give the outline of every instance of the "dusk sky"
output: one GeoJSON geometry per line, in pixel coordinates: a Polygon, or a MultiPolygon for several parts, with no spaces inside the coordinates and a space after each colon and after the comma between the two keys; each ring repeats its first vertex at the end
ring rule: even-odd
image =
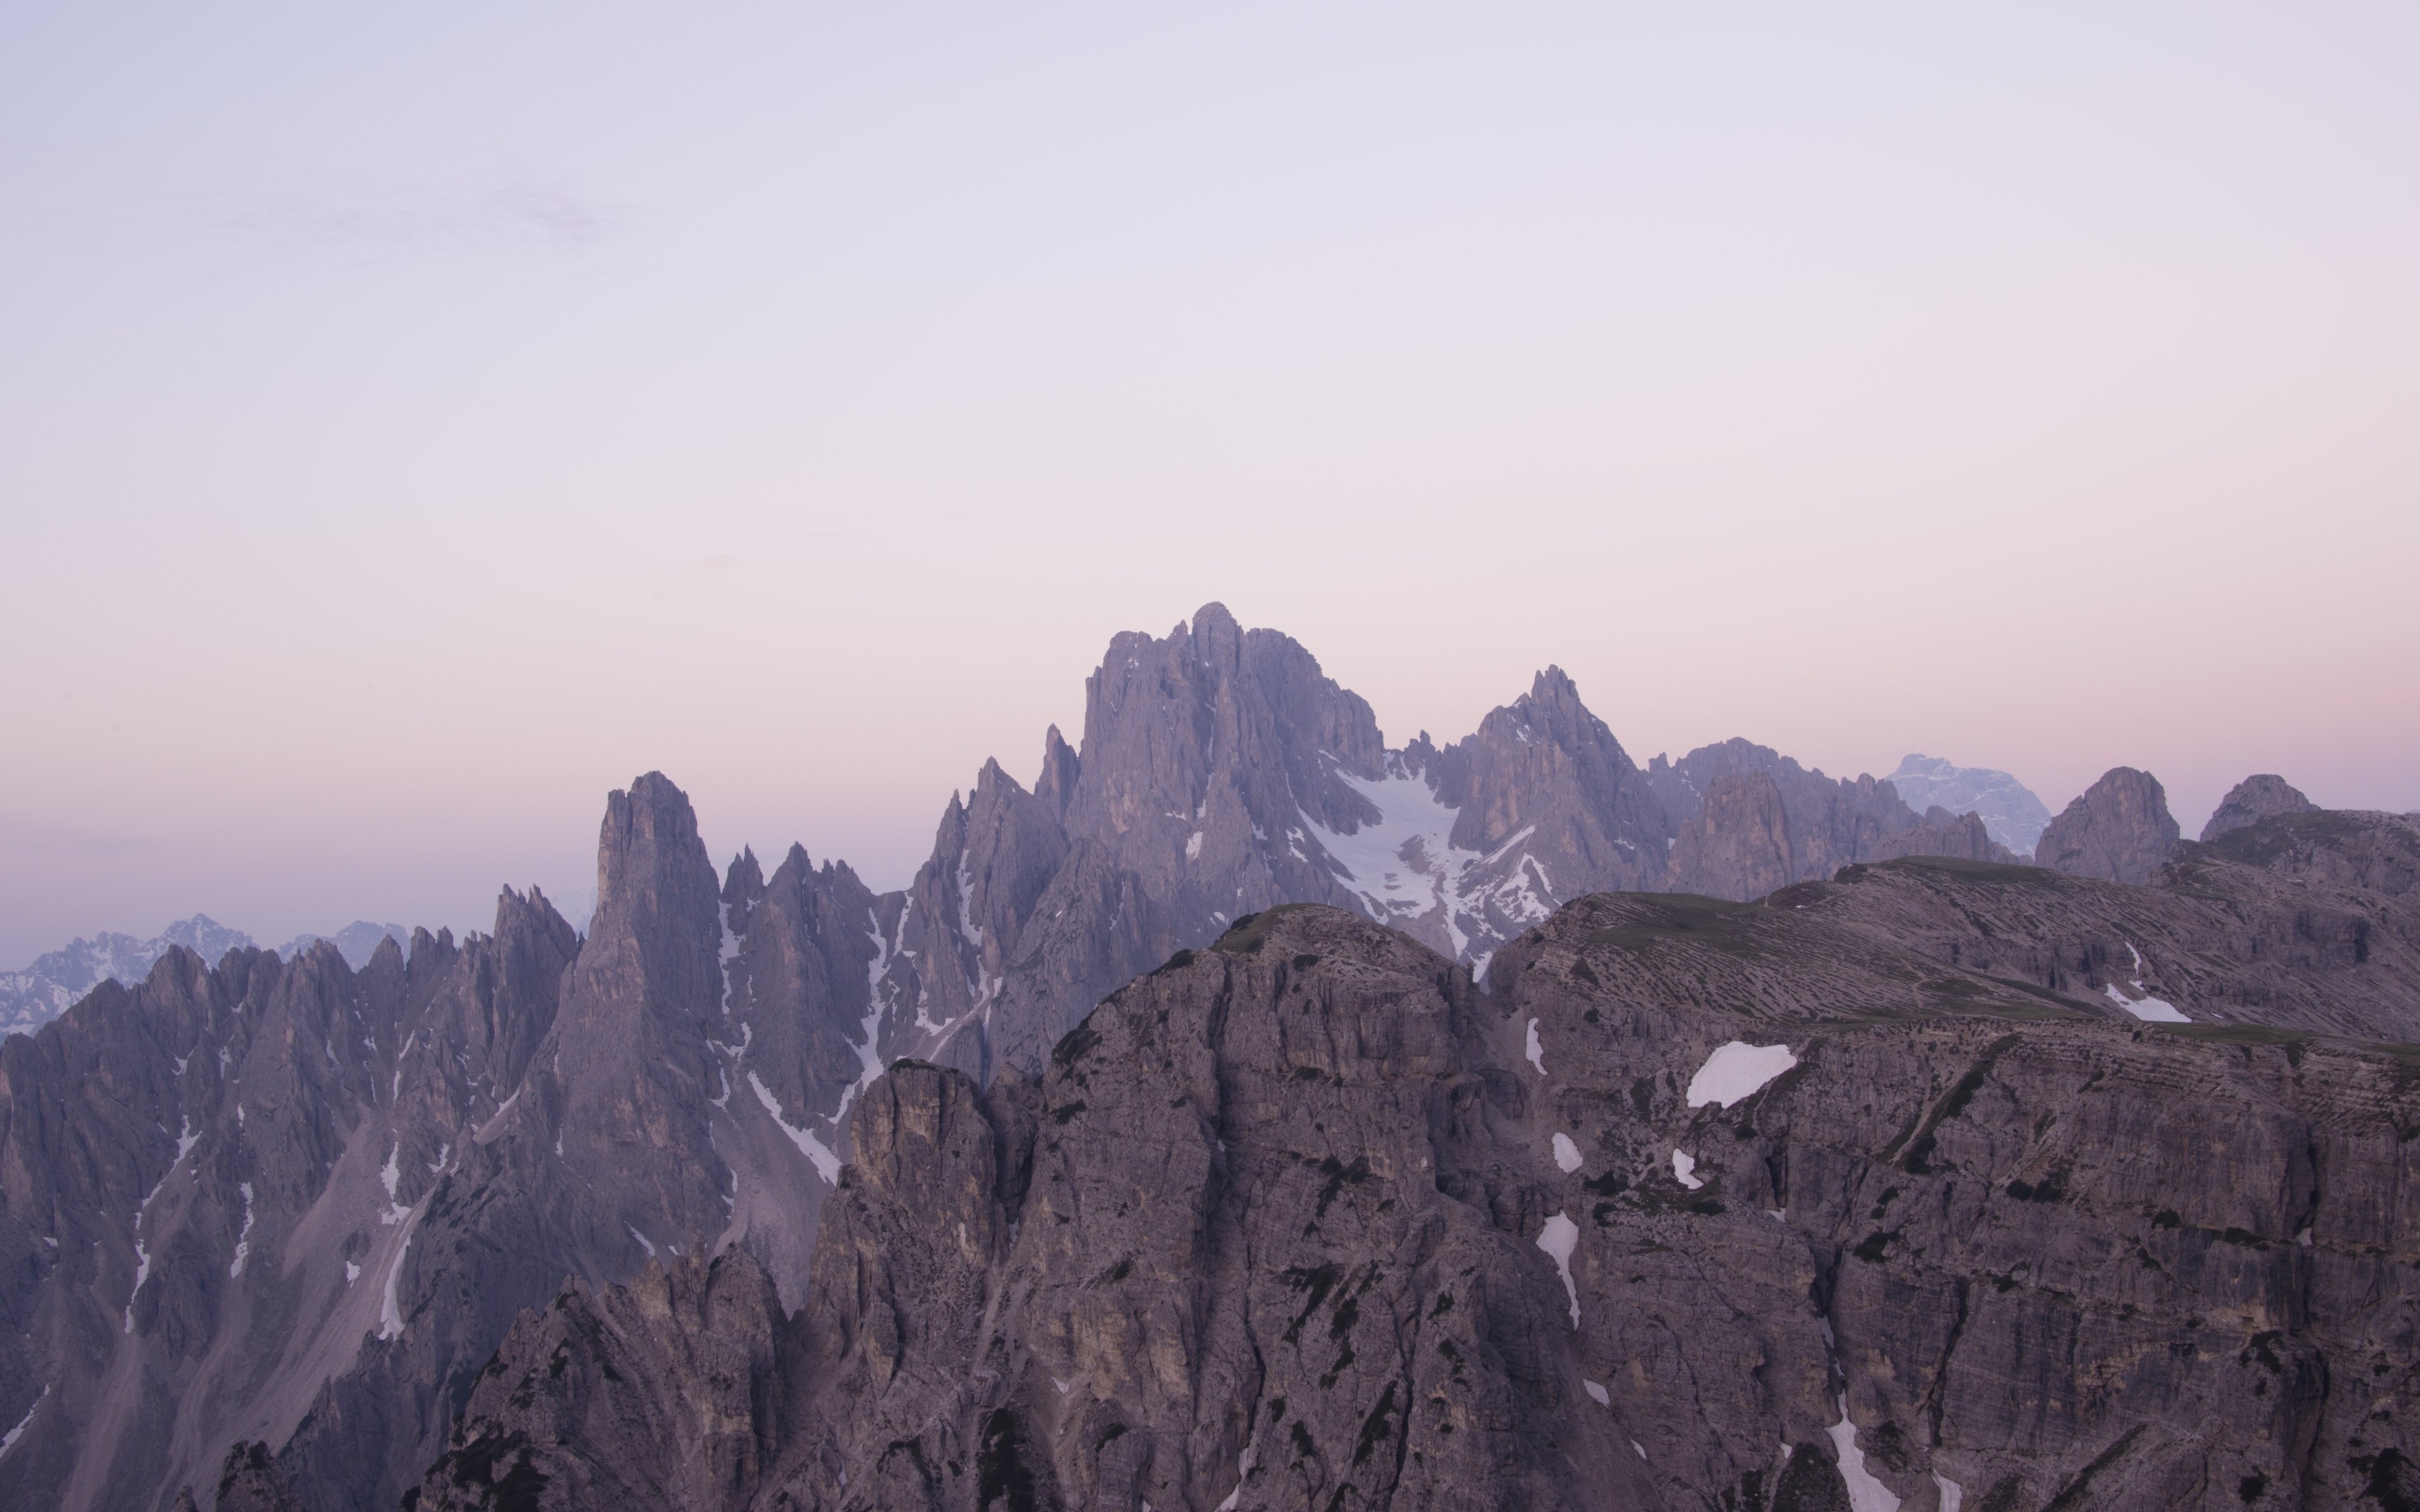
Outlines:
{"type": "Polygon", "coordinates": [[[1083,679],[1119,629],[1166,630],[1206,599],[1295,636],[1373,705],[1389,740],[1458,737],[1559,662],[1637,761],[1741,733],[1838,776],[1886,772],[1912,749],[2012,771],[2055,810],[2113,764],[2156,772],[2189,835],[2242,775],[2277,770],[2328,807],[2420,808],[2420,9],[2407,5],[1929,7],[115,7],[10,0],[0,33],[0,968],[101,929],[145,933],[198,910],[270,942],[360,918],[485,929],[501,883],[585,891],[605,792],[659,767],[691,793],[715,854],[804,844],[897,887],[987,755],[1031,783],[1047,724],[1080,731],[1083,679]]]}

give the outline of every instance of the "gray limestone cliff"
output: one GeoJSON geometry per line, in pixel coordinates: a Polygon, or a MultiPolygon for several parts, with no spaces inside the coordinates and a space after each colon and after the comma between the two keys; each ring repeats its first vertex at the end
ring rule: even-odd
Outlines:
{"type": "MultiPolygon", "coordinates": [[[[1008,1072],[986,1091],[951,1069],[901,1063],[859,1101],[852,1163],[825,1210],[807,1304],[783,1316],[752,1257],[690,1257],[605,1294],[576,1287],[517,1323],[419,1491],[420,1508],[581,1507],[615,1495],[680,1509],[1415,1506],[2188,1508],[2392,1506],[2409,1491],[2420,1403],[2420,1238],[2413,1230],[2420,1088],[2403,1056],[2315,1034],[2244,1037],[2143,1023],[2102,1001],[1952,964],[1899,944],[1886,888],[1923,890],[1942,865],[1973,868],[1963,906],[2024,918],[2031,871],[1900,860],[1756,904],[1633,895],[1583,899],[1503,947],[1485,992],[1461,967],[1364,918],[1315,906],[1271,910],[1127,986],[1057,1047],[1038,1079],[1008,1072]]],[[[2115,904],[2132,888],[2051,875],[2051,886],[2115,904]]]]}
{"type": "Polygon", "coordinates": [[[2244,779],[2227,793],[2200,833],[2200,841],[2208,842],[2270,816],[2320,811],[2304,795],[2275,774],[2257,774],[2244,779]]]}
{"type": "Polygon", "coordinates": [[[2175,851],[2181,830],[2166,807],[2164,790],[2151,774],[2122,766],[2109,770],[2046,826],[2035,850],[2037,863],[2068,873],[2133,884],[2147,882],[2175,851]]]}

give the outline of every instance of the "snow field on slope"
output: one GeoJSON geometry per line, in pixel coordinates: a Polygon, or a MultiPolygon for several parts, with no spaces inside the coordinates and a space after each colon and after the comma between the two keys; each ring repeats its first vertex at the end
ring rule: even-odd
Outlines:
{"type": "Polygon", "coordinates": [[[1344,879],[1377,921],[1399,927],[1435,917],[1441,921],[1455,959],[1468,959],[1472,934],[1463,921],[1485,922],[1485,904],[1491,902],[1507,917],[1526,924],[1548,918],[1556,904],[1551,883],[1542,866],[1525,853],[1509,876],[1493,885],[1466,888],[1471,868],[1493,865],[1533,831],[1525,826],[1489,855],[1456,847],[1450,838],[1460,810],[1441,803],[1427,779],[1407,770],[1390,752],[1385,777],[1372,780],[1336,767],[1333,774],[1378,810],[1379,819],[1347,834],[1326,828],[1304,812],[1298,824],[1347,874],[1344,879]]]}
{"type": "Polygon", "coordinates": [[[1580,1309],[1570,1266],[1578,1240],[1578,1227],[1565,1213],[1559,1211],[1546,1220],[1535,1242],[1540,1249],[1553,1259],[1569,1297],[1573,1326],[1576,1329],[1580,1323],[1580,1309]]]}
{"type": "Polygon", "coordinates": [[[1799,1063],[1786,1045],[1757,1046],[1734,1040],[1715,1048],[1693,1077],[1686,1091],[1687,1105],[1694,1108],[1712,1103],[1727,1107],[1753,1094],[1799,1063]]]}

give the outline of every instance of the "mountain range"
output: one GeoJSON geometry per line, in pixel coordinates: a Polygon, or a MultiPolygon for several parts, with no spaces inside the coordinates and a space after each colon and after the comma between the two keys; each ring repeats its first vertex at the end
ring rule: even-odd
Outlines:
{"type": "Polygon", "coordinates": [[[2420,1268],[2408,1156],[2420,1102],[2420,830],[2399,816],[2298,809],[2263,778],[2229,795],[2246,822],[2182,841],[2155,779],[2118,767],[2045,825],[2025,867],[1974,811],[1914,810],[1886,779],[1836,780],[1741,739],[1638,766],[1554,668],[1456,743],[1386,746],[1368,709],[1295,642],[1210,606],[1165,637],[1118,636],[1089,684],[1079,746],[1050,731],[1031,789],[992,762],[944,809],[929,860],[894,893],[802,850],[711,866],[686,795],[654,772],[608,797],[587,933],[535,888],[502,893],[490,933],[381,937],[371,952],[166,949],[137,984],[104,981],[55,1022],[0,1049],[0,1503],[70,1507],[876,1507],[1535,1505],[1799,1508],[2328,1505],[2417,1495],[2420,1268]]]}
{"type": "MultiPolygon", "coordinates": [[[[142,980],[161,957],[179,946],[213,962],[233,949],[251,948],[255,942],[249,934],[219,924],[206,915],[171,923],[150,939],[105,931],[89,939],[79,937],[57,950],[47,952],[20,971],[0,972],[0,1034],[29,1033],[58,1015],[106,980],[129,986],[142,980]]],[[[303,933],[277,948],[277,954],[288,960],[324,937],[357,969],[366,964],[380,939],[391,937],[407,944],[411,935],[404,926],[356,921],[330,936],[303,933]]]]}
{"type": "Polygon", "coordinates": [[[29,1033],[53,1019],[106,980],[127,984],[141,980],[162,956],[179,946],[211,961],[232,949],[253,946],[251,936],[221,925],[200,913],[190,918],[171,923],[150,939],[140,939],[123,933],[102,932],[88,939],[80,937],[58,949],[45,953],[22,970],[0,972],[0,1034],[29,1033]]]}

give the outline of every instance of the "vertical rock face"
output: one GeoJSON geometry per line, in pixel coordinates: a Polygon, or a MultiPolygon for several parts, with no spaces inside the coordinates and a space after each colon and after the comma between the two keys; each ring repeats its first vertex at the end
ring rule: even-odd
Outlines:
{"type": "Polygon", "coordinates": [[[2173,854],[2181,831],[2166,807],[2164,789],[2151,774],[2123,766],[2111,769],[2063,810],[2044,830],[2036,851],[2037,863],[2073,874],[2131,884],[2146,883],[2173,854]]]}
{"type": "Polygon", "coordinates": [[[574,1179],[610,1196],[606,1205],[631,1232],[615,1246],[633,1268],[652,1237],[670,1243],[720,1233],[725,1215],[719,1198],[728,1173],[713,1148],[706,1113],[721,1076],[708,1036],[723,1016],[721,901],[688,798],[658,772],[611,795],[600,837],[597,904],[589,933],[565,985],[563,1005],[547,1042],[546,1091],[559,1125],[582,1132],[561,1157],[574,1179]]]}
{"type": "MultiPolygon", "coordinates": [[[[302,1502],[276,1466],[266,1443],[256,1442],[237,1443],[229,1451],[218,1482],[214,1505],[217,1512],[306,1512],[302,1502]]],[[[193,1506],[189,1491],[180,1496],[179,1507],[193,1506]]]]}
{"type": "Polygon", "coordinates": [[[2244,779],[2228,792],[2202,830],[2199,839],[2205,844],[2229,832],[2248,826],[2273,815],[2318,812],[2319,808],[2277,774],[2257,774],[2244,779]]]}
{"type": "Polygon", "coordinates": [[[709,1260],[694,1254],[665,1264],[651,1260],[628,1285],[598,1291],[576,1281],[542,1314],[529,1315],[482,1372],[473,1405],[413,1494],[423,1509],[467,1503],[502,1508],[719,1507],[741,1505],[760,1482],[783,1423],[768,1408],[783,1393],[789,1336],[771,1280],[745,1248],[732,1248],[709,1260]],[[565,1441],[593,1445],[595,1451],[573,1463],[540,1455],[565,1441]]]}
{"type": "Polygon", "coordinates": [[[1672,852],[1673,874],[1686,882],[1684,890],[1730,900],[1758,897],[1798,878],[1797,848],[1778,785],[1768,772],[1733,772],[1718,775],[1706,785],[1693,819],[1682,828],[1672,852]]]}

